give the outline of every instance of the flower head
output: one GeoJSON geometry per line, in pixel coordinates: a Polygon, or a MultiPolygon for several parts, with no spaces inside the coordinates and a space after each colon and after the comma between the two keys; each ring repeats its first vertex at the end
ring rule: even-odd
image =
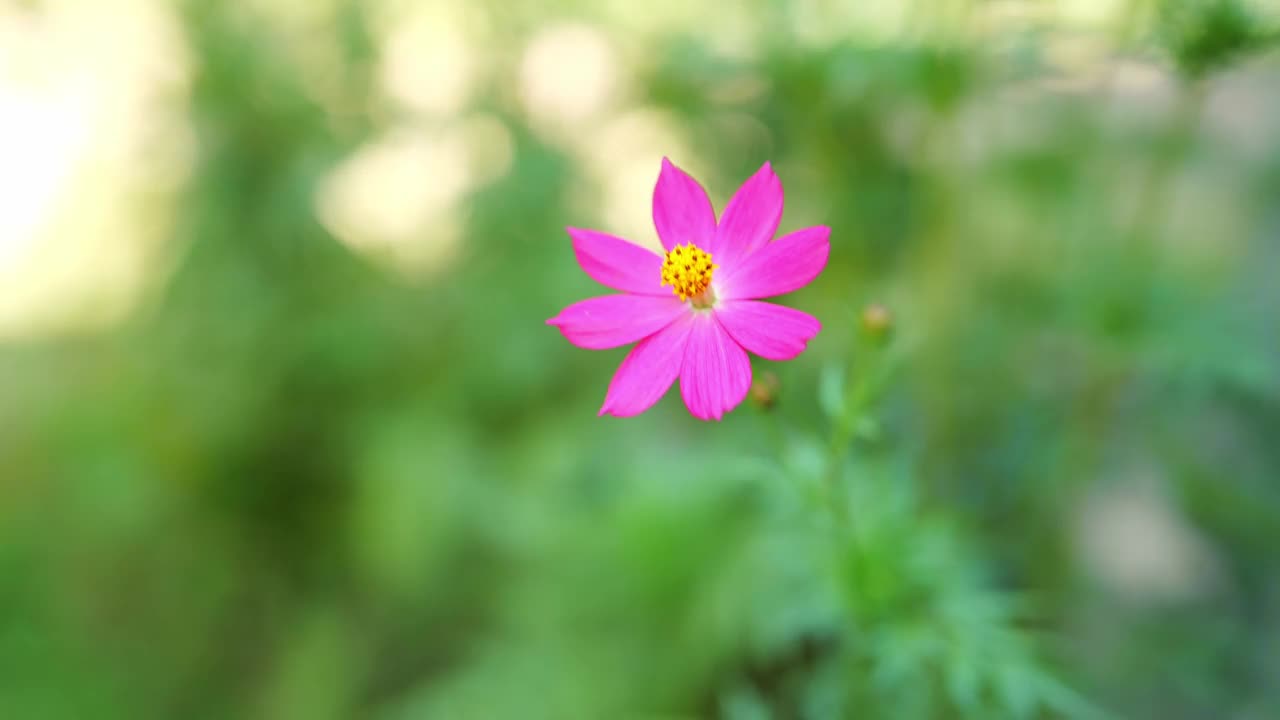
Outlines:
{"type": "Polygon", "coordinates": [[[753,376],[747,351],[768,360],[788,360],[800,354],[822,326],[814,317],[790,308],[758,300],[803,288],[824,269],[829,253],[829,227],[804,228],[774,240],[784,206],[781,184],[768,162],[742,185],[729,202],[718,222],[707,194],[695,180],[664,158],[653,199],[654,224],[665,251],[663,256],[622,239],[596,231],[568,228],[578,262],[592,279],[624,293],[591,298],[571,305],[546,323],[557,327],[572,344],[589,349],[605,349],[636,342],[612,379],[599,415],[632,416],[647,410],[662,397],[678,377],[684,402],[694,417],[717,420],[745,399],[753,376]]]}

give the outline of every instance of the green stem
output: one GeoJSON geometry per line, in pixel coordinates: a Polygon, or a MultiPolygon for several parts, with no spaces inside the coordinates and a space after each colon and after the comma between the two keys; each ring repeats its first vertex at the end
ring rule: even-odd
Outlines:
{"type": "Polygon", "coordinates": [[[848,389],[845,395],[842,412],[833,424],[826,471],[826,490],[835,526],[835,535],[841,551],[848,550],[850,567],[853,577],[853,597],[857,606],[864,609],[867,601],[864,559],[856,522],[851,510],[847,490],[841,481],[857,427],[865,419],[878,391],[887,376],[887,365],[883,348],[867,348],[868,361],[861,365],[851,364],[846,380],[848,389]]]}

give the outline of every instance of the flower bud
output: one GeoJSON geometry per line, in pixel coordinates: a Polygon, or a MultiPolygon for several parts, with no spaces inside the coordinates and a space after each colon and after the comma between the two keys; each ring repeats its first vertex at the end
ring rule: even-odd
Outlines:
{"type": "Polygon", "coordinates": [[[864,337],[876,344],[881,345],[887,344],[893,332],[893,318],[891,312],[883,305],[877,303],[866,306],[862,312],[860,318],[860,329],[864,337]]]}
{"type": "Polygon", "coordinates": [[[753,404],[763,410],[768,411],[776,404],[780,387],[779,377],[771,371],[765,371],[756,377],[749,391],[748,397],[753,404]]]}

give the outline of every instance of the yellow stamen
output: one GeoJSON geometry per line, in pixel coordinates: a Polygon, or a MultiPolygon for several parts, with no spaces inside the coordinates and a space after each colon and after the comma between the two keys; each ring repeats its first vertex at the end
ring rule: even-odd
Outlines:
{"type": "Polygon", "coordinates": [[[661,270],[662,286],[670,286],[682,302],[694,298],[696,304],[708,294],[714,270],[719,266],[712,264],[712,256],[691,243],[681,246],[677,246],[666,254],[661,270]]]}

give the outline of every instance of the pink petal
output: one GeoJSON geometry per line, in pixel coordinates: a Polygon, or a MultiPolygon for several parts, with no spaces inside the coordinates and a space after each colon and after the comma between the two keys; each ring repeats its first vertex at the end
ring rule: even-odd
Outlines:
{"type": "Polygon", "coordinates": [[[820,322],[808,314],[788,307],[752,300],[738,300],[720,303],[715,310],[716,317],[731,337],[748,351],[768,360],[789,360],[797,356],[806,348],[807,342],[821,330],[820,322]]]}
{"type": "Polygon", "coordinates": [[[783,188],[767,161],[759,170],[740,187],[724,210],[718,225],[714,244],[710,250],[716,263],[723,268],[731,267],[752,252],[766,245],[776,233],[783,211],[783,188]]]}
{"type": "Polygon", "coordinates": [[[669,250],[680,244],[691,242],[704,250],[708,250],[715,235],[716,221],[713,207],[705,191],[695,180],[664,157],[661,172],[654,190],[653,205],[653,216],[656,229],[663,246],[669,250]]]}
{"type": "Polygon", "coordinates": [[[809,283],[823,270],[828,259],[830,227],[817,226],[796,231],[762,247],[736,265],[717,272],[715,280],[717,292],[722,299],[748,299],[769,297],[793,291],[809,283]]]}
{"type": "Polygon", "coordinates": [[[622,294],[592,298],[570,305],[555,317],[548,320],[547,324],[558,327],[564,336],[576,346],[588,349],[606,349],[631,343],[654,334],[688,311],[675,295],[659,296],[622,294]]]}
{"type": "Polygon", "coordinates": [[[687,314],[657,333],[637,344],[624,360],[612,380],[599,415],[610,414],[619,417],[633,416],[646,411],[663,396],[680,373],[690,332],[694,323],[692,315],[687,314]]]}
{"type": "Polygon", "coordinates": [[[670,289],[661,287],[661,273],[662,257],[648,249],[611,235],[596,231],[570,227],[566,229],[572,239],[574,251],[579,263],[587,275],[598,282],[611,288],[634,293],[671,295],[670,289]]]}
{"type": "Polygon", "coordinates": [[[691,318],[693,328],[689,336],[680,377],[681,394],[689,411],[702,420],[718,420],[742,401],[748,392],[752,377],[750,363],[746,353],[725,331],[712,313],[697,313],[691,318]]]}

